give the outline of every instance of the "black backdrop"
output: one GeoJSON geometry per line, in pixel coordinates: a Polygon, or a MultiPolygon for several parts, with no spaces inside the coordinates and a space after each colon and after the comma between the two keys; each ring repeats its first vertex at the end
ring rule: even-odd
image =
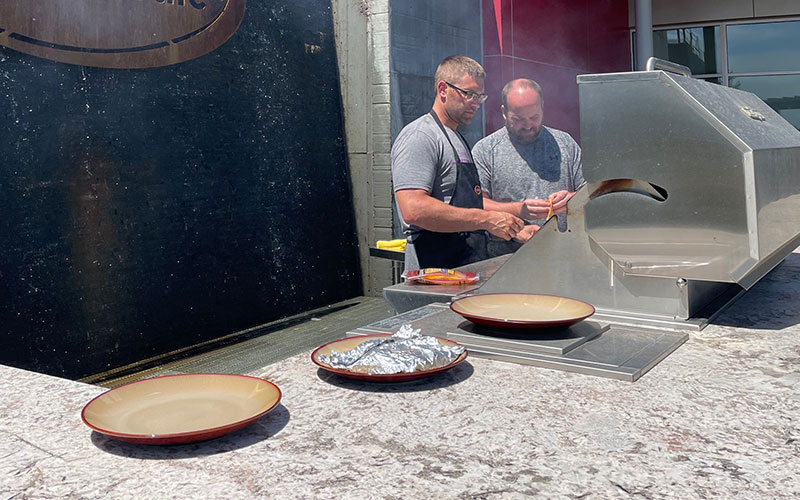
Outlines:
{"type": "Polygon", "coordinates": [[[167,67],[143,70],[117,70],[66,65],[0,48],[0,265],[0,363],[76,379],[360,294],[353,212],[347,171],[330,2],[322,0],[249,0],[242,25],[228,42],[204,57],[167,67]]]}

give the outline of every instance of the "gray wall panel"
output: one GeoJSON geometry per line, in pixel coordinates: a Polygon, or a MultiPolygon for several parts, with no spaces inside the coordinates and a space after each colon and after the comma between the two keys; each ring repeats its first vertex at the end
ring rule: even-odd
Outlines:
{"type": "MultiPolygon", "coordinates": [[[[752,18],[754,14],[753,0],[708,0],[700,2],[693,0],[652,0],[653,25],[664,25],[693,23],[731,19],[752,18]]],[[[635,27],[635,0],[629,0],[629,22],[631,27],[635,27]]]]}
{"type": "Polygon", "coordinates": [[[796,0],[753,0],[754,6],[754,13],[756,17],[778,16],[789,15],[800,15],[800,1],[796,0]]]}
{"type": "MultiPolygon", "coordinates": [[[[396,137],[403,126],[430,110],[434,99],[434,88],[433,75],[440,61],[451,54],[464,54],[482,63],[482,49],[481,0],[438,0],[434,2],[426,0],[404,0],[391,2],[390,31],[390,49],[392,109],[392,137],[396,137]]],[[[483,136],[483,116],[479,113],[468,127],[458,127],[472,145],[483,136]]]]}

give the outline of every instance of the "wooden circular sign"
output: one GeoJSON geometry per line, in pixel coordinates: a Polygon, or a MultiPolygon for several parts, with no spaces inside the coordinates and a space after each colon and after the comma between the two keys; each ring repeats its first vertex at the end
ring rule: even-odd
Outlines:
{"type": "Polygon", "coordinates": [[[1,0],[0,5],[0,44],[27,54],[71,64],[115,68],[144,68],[170,65],[198,57],[212,51],[223,44],[236,32],[243,18],[246,0],[1,0]]]}

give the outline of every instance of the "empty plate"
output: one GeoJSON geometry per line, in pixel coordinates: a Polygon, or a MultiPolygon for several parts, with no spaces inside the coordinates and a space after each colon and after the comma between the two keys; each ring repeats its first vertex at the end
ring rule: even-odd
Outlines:
{"type": "Polygon", "coordinates": [[[504,328],[545,328],[569,326],[594,314],[595,308],[586,302],[559,296],[521,293],[498,293],[468,296],[456,299],[450,305],[451,309],[470,321],[479,324],[504,328]]]}
{"type": "Polygon", "coordinates": [[[176,444],[212,439],[242,428],[254,422],[277,406],[281,398],[281,392],[277,386],[263,379],[241,375],[215,374],[181,374],[162,376],[133,382],[110,390],[93,399],[83,409],[81,416],[85,424],[98,432],[123,441],[148,444],[176,444]]]}

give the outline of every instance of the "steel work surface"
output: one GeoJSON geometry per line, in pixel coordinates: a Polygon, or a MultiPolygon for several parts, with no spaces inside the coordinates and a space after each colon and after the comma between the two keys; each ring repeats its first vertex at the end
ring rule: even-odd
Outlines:
{"type": "Polygon", "coordinates": [[[510,258],[512,254],[508,254],[460,267],[460,271],[476,273],[479,278],[477,282],[471,285],[437,285],[400,283],[384,288],[383,293],[386,300],[392,307],[396,313],[403,313],[434,302],[448,302],[457,295],[464,294],[483,286],[506,261],[510,258]]]}
{"type": "Polygon", "coordinates": [[[438,303],[428,305],[393,317],[384,319],[349,332],[348,336],[375,333],[392,333],[407,323],[421,330],[423,334],[444,337],[459,342],[467,348],[471,355],[559,370],[631,381],[635,381],[686,341],[690,337],[684,332],[604,324],[588,319],[567,328],[540,330],[510,330],[492,329],[475,325],[449,309],[448,305],[438,303]]]}

